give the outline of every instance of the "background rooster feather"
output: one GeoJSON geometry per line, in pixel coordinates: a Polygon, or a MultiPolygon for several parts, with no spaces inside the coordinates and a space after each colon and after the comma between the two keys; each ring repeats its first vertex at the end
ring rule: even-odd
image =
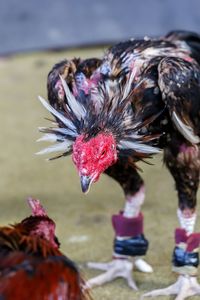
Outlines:
{"type": "MultiPolygon", "coordinates": [[[[48,97],[50,105],[41,98],[43,104],[56,118],[56,127],[39,129],[46,134],[39,140],[48,141],[57,141],[58,143],[41,151],[40,154],[61,151],[61,156],[72,153],[72,157],[79,173],[83,192],[87,192],[92,182],[98,181],[100,175],[104,172],[116,180],[122,187],[125,194],[126,202],[123,214],[124,223],[126,218],[137,218],[140,214],[140,208],[144,199],[144,192],[143,181],[136,169],[135,162],[158,152],[160,147],[164,149],[164,160],[167,166],[175,180],[179,202],[178,215],[181,227],[189,234],[193,232],[196,218],[196,195],[199,183],[199,165],[200,105],[199,99],[200,91],[200,68],[199,63],[200,37],[196,34],[182,31],[170,32],[167,36],[157,39],[132,40],[118,44],[110,48],[101,60],[95,58],[83,61],[76,59],[69,61],[64,61],[54,66],[48,77],[48,97]]],[[[117,239],[120,234],[114,221],[114,227],[117,239]]]]}
{"type": "Polygon", "coordinates": [[[31,216],[12,226],[0,228],[0,298],[7,300],[12,299],[18,299],[22,300],[33,299],[41,300],[48,299],[78,300],[87,298],[82,292],[82,287],[83,281],[75,264],[59,251],[59,242],[55,235],[55,224],[53,220],[49,218],[38,200],[30,198],[29,202],[32,212],[31,216]]]}

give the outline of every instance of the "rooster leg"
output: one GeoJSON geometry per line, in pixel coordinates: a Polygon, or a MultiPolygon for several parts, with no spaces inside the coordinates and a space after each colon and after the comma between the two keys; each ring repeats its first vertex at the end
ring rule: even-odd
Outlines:
{"type": "Polygon", "coordinates": [[[152,291],[143,295],[143,297],[146,296],[153,297],[161,295],[177,295],[176,300],[183,300],[190,296],[200,295],[200,286],[197,281],[197,268],[199,264],[199,257],[198,253],[200,242],[200,233],[193,233],[196,219],[196,195],[199,183],[200,163],[200,152],[198,147],[194,145],[193,146],[182,143],[177,147],[177,142],[175,148],[167,149],[165,151],[165,160],[168,167],[175,180],[179,199],[178,217],[181,228],[177,228],[175,232],[175,243],[176,245],[173,253],[173,257],[172,261],[173,265],[172,270],[179,275],[177,282],[167,288],[152,291]]]}
{"type": "Polygon", "coordinates": [[[100,285],[113,280],[118,277],[122,277],[126,279],[128,284],[131,288],[136,289],[136,285],[132,277],[132,271],[134,267],[140,271],[149,273],[153,271],[151,266],[142,259],[138,258],[138,256],[145,255],[148,247],[148,243],[143,234],[143,216],[140,210],[144,200],[145,194],[143,181],[135,169],[127,163],[127,164],[119,162],[105,172],[119,182],[124,190],[126,199],[124,210],[118,214],[112,216],[112,221],[115,234],[113,260],[108,263],[88,263],[88,267],[106,271],[105,273],[95,278],[89,280],[87,284],[90,286],[100,285]]]}

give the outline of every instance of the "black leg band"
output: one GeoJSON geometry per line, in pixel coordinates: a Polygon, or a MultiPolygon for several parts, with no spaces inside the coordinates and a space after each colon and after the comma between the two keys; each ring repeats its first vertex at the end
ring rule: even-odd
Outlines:
{"type": "Polygon", "coordinates": [[[189,235],[188,236],[185,230],[186,229],[178,228],[175,231],[175,241],[176,245],[173,252],[172,261],[173,265],[172,270],[180,274],[194,276],[198,275],[197,274],[197,270],[199,263],[199,253],[198,253],[200,242],[200,234],[198,233],[193,233],[189,235]]]}
{"type": "Polygon", "coordinates": [[[175,267],[192,266],[197,268],[199,264],[199,253],[197,252],[188,252],[183,249],[179,247],[175,247],[173,254],[173,257],[172,262],[175,267]]]}
{"type": "Polygon", "coordinates": [[[143,234],[141,234],[134,237],[129,238],[121,240],[120,238],[120,240],[116,238],[114,241],[114,252],[117,254],[131,256],[140,256],[145,255],[148,249],[148,241],[143,234]]]}

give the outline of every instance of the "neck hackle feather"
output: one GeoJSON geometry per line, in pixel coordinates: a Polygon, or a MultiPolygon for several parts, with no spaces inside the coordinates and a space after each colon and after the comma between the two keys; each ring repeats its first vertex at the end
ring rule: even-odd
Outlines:
{"type": "Polygon", "coordinates": [[[45,134],[37,141],[45,141],[57,143],[40,151],[35,154],[46,154],[56,152],[62,152],[62,154],[51,159],[69,155],[72,151],[73,144],[79,135],[83,135],[86,141],[96,136],[99,132],[111,133],[115,138],[119,155],[123,156],[123,154],[127,155],[127,150],[130,155],[138,153],[145,154],[148,156],[159,152],[159,149],[148,144],[153,140],[156,140],[159,136],[147,136],[139,134],[139,130],[154,120],[157,116],[143,120],[137,116],[134,117],[132,106],[134,103],[134,98],[138,98],[143,81],[133,87],[132,83],[135,75],[134,71],[131,71],[129,77],[125,84],[116,80],[112,80],[100,81],[97,86],[91,89],[89,95],[86,96],[82,94],[76,97],[73,95],[64,79],[60,75],[60,79],[65,93],[66,101],[63,105],[62,111],[54,108],[39,95],[39,99],[43,105],[56,119],[56,127],[40,127],[39,130],[45,134]]]}

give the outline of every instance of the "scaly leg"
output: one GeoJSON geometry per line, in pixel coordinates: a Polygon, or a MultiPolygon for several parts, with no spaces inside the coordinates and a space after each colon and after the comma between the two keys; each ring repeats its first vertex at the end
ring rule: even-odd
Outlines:
{"type": "Polygon", "coordinates": [[[113,257],[112,261],[107,263],[96,263],[92,262],[88,263],[88,267],[106,271],[102,274],[87,281],[87,286],[92,287],[109,282],[119,277],[125,278],[129,286],[133,289],[137,290],[136,284],[132,278],[132,271],[134,267],[143,272],[153,272],[151,266],[137,256],[144,255],[146,254],[148,243],[143,234],[143,216],[141,213],[141,207],[144,201],[145,193],[143,182],[136,170],[129,166],[119,162],[107,171],[108,174],[119,182],[124,189],[126,200],[125,206],[123,211],[116,215],[113,215],[112,220],[115,235],[113,257]]]}
{"type": "Polygon", "coordinates": [[[177,213],[181,228],[176,229],[175,234],[175,241],[176,245],[173,254],[173,261],[172,259],[173,266],[172,270],[179,274],[177,282],[166,288],[152,291],[143,295],[143,297],[154,297],[162,295],[177,295],[176,300],[182,300],[195,295],[200,295],[200,286],[197,281],[197,268],[199,264],[199,257],[198,253],[200,242],[200,233],[193,233],[196,219],[196,195],[199,183],[200,157],[199,148],[196,146],[189,146],[184,143],[179,145],[178,153],[173,149],[166,149],[165,156],[166,163],[175,180],[179,198],[179,207],[177,213]]]}

